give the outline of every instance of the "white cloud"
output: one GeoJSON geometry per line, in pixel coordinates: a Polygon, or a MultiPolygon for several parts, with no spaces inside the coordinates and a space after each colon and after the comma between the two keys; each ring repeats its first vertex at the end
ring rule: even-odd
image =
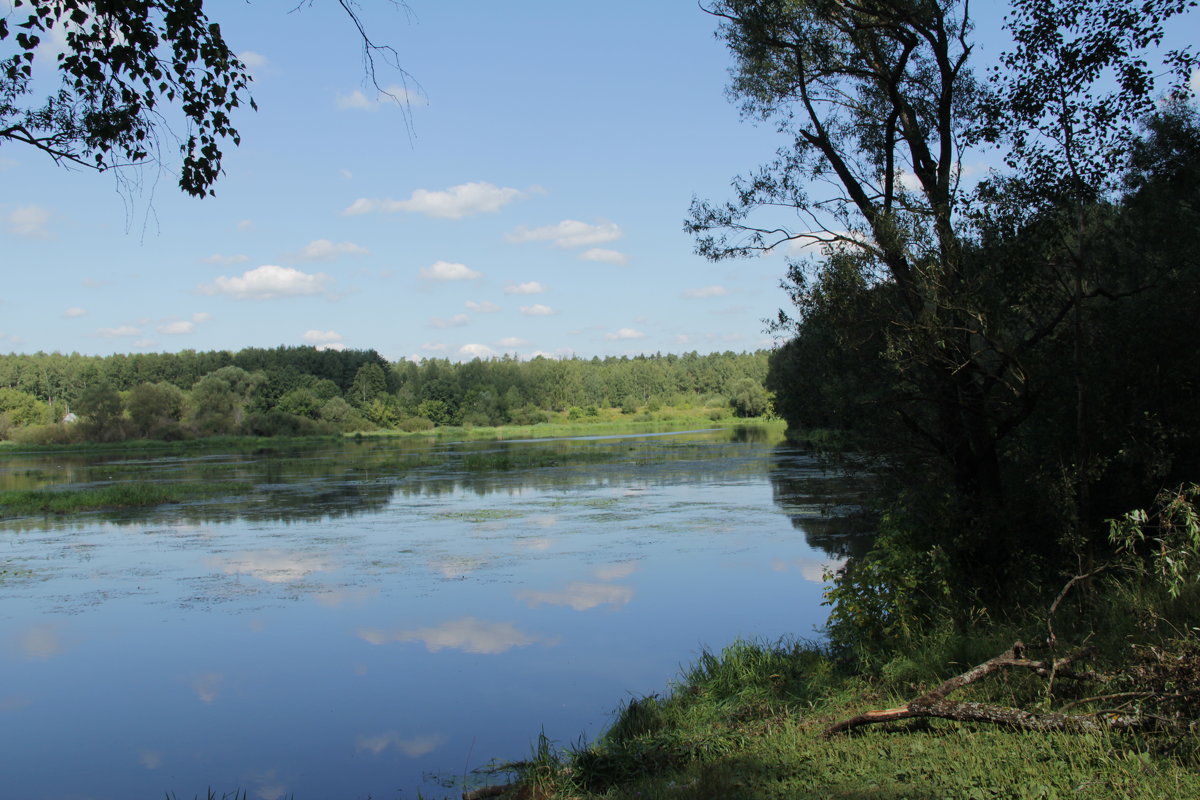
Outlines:
{"type": "Polygon", "coordinates": [[[510,283],[504,287],[504,294],[517,295],[537,294],[545,292],[545,287],[537,281],[532,281],[518,284],[510,283]]]}
{"type": "Polygon", "coordinates": [[[507,337],[498,341],[497,344],[502,347],[509,348],[521,347],[530,344],[527,340],[517,337],[507,337]]]}
{"type": "Polygon", "coordinates": [[[896,180],[905,190],[911,193],[918,193],[922,191],[922,185],[919,178],[913,172],[906,170],[899,170],[896,174],[896,180]]]}
{"type": "Polygon", "coordinates": [[[429,326],[436,329],[443,329],[453,327],[461,327],[467,325],[470,320],[469,314],[461,313],[448,318],[434,317],[429,320],[429,326]]]}
{"type": "Polygon", "coordinates": [[[715,285],[705,287],[685,290],[682,295],[684,298],[693,299],[720,297],[725,296],[729,294],[729,290],[724,287],[715,285]]]}
{"type": "Polygon", "coordinates": [[[337,93],[335,102],[338,108],[342,110],[375,110],[379,107],[377,102],[373,102],[360,90],[355,90],[349,94],[337,93]]]}
{"type": "Polygon", "coordinates": [[[530,316],[547,316],[556,314],[558,312],[550,307],[543,304],[536,304],[528,306],[521,306],[519,310],[522,314],[530,316]]]}
{"type": "Polygon", "coordinates": [[[621,252],[609,249],[599,248],[592,248],[582,253],[578,256],[584,260],[593,261],[618,265],[624,265],[628,263],[628,257],[621,252]]]}
{"type": "Polygon", "coordinates": [[[471,280],[482,277],[482,273],[471,269],[463,264],[443,261],[438,261],[429,267],[419,269],[422,279],[437,281],[471,280]]]}
{"type": "Polygon", "coordinates": [[[238,59],[242,61],[250,69],[262,68],[268,64],[268,58],[261,54],[247,49],[238,55],[238,59]]]}
{"type": "Polygon", "coordinates": [[[349,180],[353,178],[353,174],[350,170],[342,168],[338,170],[339,177],[345,180],[349,180]]]}
{"type": "Polygon", "coordinates": [[[459,355],[473,358],[488,359],[496,355],[496,351],[486,345],[473,343],[464,345],[458,349],[459,355]]]}
{"type": "Polygon", "coordinates": [[[378,201],[365,198],[359,198],[353,202],[350,206],[343,210],[342,214],[348,216],[370,213],[377,210],[386,210],[381,207],[381,204],[395,201],[378,201]]]}
{"type": "Polygon", "coordinates": [[[207,322],[211,318],[211,314],[207,312],[197,312],[193,313],[191,317],[192,321],[198,324],[200,323],[207,322]]]}
{"type": "Polygon", "coordinates": [[[617,224],[609,222],[593,225],[575,220],[564,220],[556,225],[530,229],[525,226],[519,226],[512,232],[505,235],[506,240],[515,243],[534,241],[552,241],[556,247],[570,248],[603,243],[621,238],[623,233],[617,224]]]}
{"type": "Polygon", "coordinates": [[[369,252],[366,248],[349,241],[335,243],[327,239],[319,239],[311,242],[302,249],[297,256],[304,260],[330,260],[342,255],[363,255],[369,252]]]}
{"type": "Polygon", "coordinates": [[[100,328],[96,331],[96,335],[105,338],[131,337],[140,336],[142,332],[139,328],[128,325],[121,325],[121,326],[109,328],[100,328]]]}
{"type": "Polygon", "coordinates": [[[386,631],[375,629],[359,629],[358,636],[371,644],[380,645],[392,642],[423,642],[429,651],[436,652],[447,648],[482,654],[499,654],[515,647],[527,646],[536,643],[555,646],[557,640],[548,639],[539,635],[522,632],[510,623],[491,623],[470,616],[431,628],[386,631]]]}
{"type": "Polygon", "coordinates": [[[318,351],[324,351],[328,350],[333,351],[342,351],[346,349],[346,344],[339,342],[331,342],[318,344],[314,347],[318,351]]]}
{"type": "Polygon", "coordinates": [[[316,344],[325,344],[343,341],[343,335],[333,330],[322,331],[315,329],[310,329],[305,332],[302,337],[305,342],[316,344]]]}
{"type": "Polygon", "coordinates": [[[63,312],[62,316],[66,318],[79,318],[87,315],[87,310],[80,307],[70,307],[63,312]]]}
{"type": "Polygon", "coordinates": [[[501,311],[501,307],[489,301],[475,302],[477,301],[466,301],[465,307],[478,313],[491,313],[501,311]]]}
{"type": "Polygon", "coordinates": [[[509,187],[499,187],[487,182],[471,182],[451,187],[443,191],[415,190],[408,200],[376,199],[360,198],[343,211],[343,215],[356,215],[374,212],[384,212],[393,213],[402,211],[420,213],[430,217],[449,219],[456,219],[475,214],[496,212],[512,201],[527,196],[523,191],[509,187]]]}
{"type": "Polygon", "coordinates": [[[310,296],[324,294],[332,280],[329,275],[322,273],[309,274],[293,268],[272,265],[262,265],[237,277],[218,276],[213,283],[200,286],[198,290],[207,295],[223,294],[235,299],[265,300],[286,297],[310,296]]]}
{"type": "Polygon", "coordinates": [[[337,93],[335,99],[336,107],[341,110],[353,110],[374,112],[385,105],[425,106],[427,100],[419,93],[399,85],[390,85],[375,92],[373,98],[359,89],[354,90],[348,94],[337,93]]]}
{"type": "Polygon", "coordinates": [[[629,328],[623,328],[613,333],[606,334],[605,338],[609,340],[632,340],[645,338],[646,334],[640,331],[629,328]]]}
{"type": "Polygon", "coordinates": [[[30,238],[49,238],[49,233],[46,226],[50,219],[50,210],[37,205],[18,206],[7,216],[7,225],[9,232],[15,235],[30,238]]]}
{"type": "Polygon", "coordinates": [[[444,343],[430,342],[421,345],[421,349],[427,352],[439,353],[447,351],[450,346],[444,343]]]}
{"type": "Polygon", "coordinates": [[[1192,92],[1200,94],[1200,69],[1198,69],[1192,73],[1189,83],[1189,86],[1192,92]]]}
{"type": "Polygon", "coordinates": [[[146,349],[154,346],[157,344],[156,340],[145,338],[135,340],[132,344],[135,347],[142,349],[146,349]]]}
{"type": "Polygon", "coordinates": [[[174,321],[157,326],[156,330],[161,334],[168,335],[180,335],[192,333],[195,327],[195,323],[191,321],[174,321]]]}
{"type": "Polygon", "coordinates": [[[254,229],[255,225],[253,221],[249,219],[242,219],[236,225],[236,230],[243,232],[247,232],[254,229]]]}
{"type": "Polygon", "coordinates": [[[249,260],[248,256],[241,254],[231,255],[213,254],[201,260],[206,263],[210,263],[224,265],[233,265],[245,262],[249,260]]]}

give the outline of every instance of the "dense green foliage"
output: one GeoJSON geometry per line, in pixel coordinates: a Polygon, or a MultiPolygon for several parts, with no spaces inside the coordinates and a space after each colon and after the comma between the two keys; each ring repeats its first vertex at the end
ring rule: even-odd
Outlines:
{"type": "Polygon", "coordinates": [[[656,412],[663,407],[708,408],[712,418],[762,416],[771,413],[771,398],[763,387],[769,353],[726,353],[555,360],[540,358],[525,362],[511,358],[455,363],[444,360],[390,363],[373,350],[318,350],[312,347],[281,347],[227,352],[139,354],[102,357],[50,354],[0,356],[0,437],[31,443],[62,443],[80,439],[103,442],[135,438],[172,439],[226,435],[306,435],[373,430],[423,431],[438,426],[534,425],[557,417],[574,422],[602,421],[601,409],[619,409],[625,414],[656,412]],[[60,423],[69,412],[79,419],[73,424],[60,423]]]}
{"type": "Polygon", "coordinates": [[[224,141],[240,142],[230,116],[242,105],[254,105],[248,94],[250,74],[223,39],[219,26],[209,21],[199,1],[151,0],[135,3],[91,3],[78,0],[15,0],[0,21],[0,40],[7,51],[0,61],[0,143],[15,142],[38,148],[55,160],[103,170],[158,158],[160,131],[171,135],[172,122],[180,128],[180,189],[197,197],[213,193],[211,188],[220,173],[224,141]],[[44,44],[56,34],[62,34],[66,44],[54,65],[60,82],[56,89],[36,83],[38,61],[47,59],[44,44]]]}
{"type": "Polygon", "coordinates": [[[718,260],[804,243],[809,257],[791,260],[786,283],[796,310],[781,313],[777,329],[791,338],[772,357],[768,381],[778,411],[794,430],[829,429],[879,467],[881,529],[871,553],[844,566],[833,591],[832,641],[855,652],[904,650],[936,625],[967,626],[1045,604],[1069,577],[1115,559],[1107,520],[1152,504],[1159,490],[1200,478],[1200,362],[1195,358],[1196,304],[1200,297],[1200,117],[1186,84],[1198,62],[1190,51],[1161,52],[1164,33],[1193,3],[1170,0],[1016,0],[1005,22],[1013,44],[985,80],[971,72],[974,35],[970,4],[954,1],[853,3],[723,0],[712,7],[736,63],[731,91],[749,116],[774,121],[790,139],[774,161],[737,183],[731,203],[695,202],[689,223],[701,253],[718,260]],[[975,182],[963,181],[962,162],[977,143],[998,149],[1006,165],[975,182]]]}

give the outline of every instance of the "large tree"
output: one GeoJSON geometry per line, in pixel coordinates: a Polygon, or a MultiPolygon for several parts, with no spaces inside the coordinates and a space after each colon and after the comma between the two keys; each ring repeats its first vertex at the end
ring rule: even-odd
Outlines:
{"type": "MultiPolygon", "coordinates": [[[[773,161],[735,184],[735,199],[723,204],[695,201],[687,225],[703,254],[716,260],[786,249],[825,257],[790,262],[788,285],[798,306],[801,349],[820,338],[833,349],[828,363],[835,367],[840,356],[870,391],[839,401],[876,449],[921,460],[953,481],[961,497],[988,504],[1003,496],[1001,445],[1028,418],[1039,398],[1032,363],[1088,296],[1106,291],[1095,285],[1049,292],[1045,263],[999,246],[1034,219],[1013,204],[1013,182],[993,178],[979,195],[960,186],[962,156],[971,140],[1002,144],[1016,164],[1051,152],[1061,114],[1012,76],[1033,75],[1034,64],[1070,78],[1055,82],[1055,101],[1070,114],[1090,103],[1098,85],[1117,71],[1125,104],[1154,102],[1154,70],[1136,68],[1143,49],[1161,37],[1164,21],[1189,3],[1116,0],[1022,0],[1009,26],[1022,48],[1009,55],[1005,82],[977,82],[970,70],[972,27],[968,3],[957,0],[719,0],[709,11],[722,20],[720,32],[736,59],[731,90],[748,116],[773,122],[790,140],[773,161]],[[1038,136],[1020,137],[1039,121],[1038,136]]],[[[1088,109],[1093,121],[1114,120],[1107,131],[1092,125],[1071,156],[1113,163],[1115,149],[1131,137],[1117,128],[1137,115],[1088,109]]],[[[1061,194],[1058,183],[1044,188],[1046,201],[1028,206],[1044,212],[1061,194]]],[[[775,384],[780,410],[797,407],[786,387],[775,384]]],[[[1176,78],[1186,73],[1187,55],[1172,54],[1176,78]]],[[[1037,182],[1023,180],[1021,191],[1038,191],[1037,182]]]]}
{"type": "MultiPolygon", "coordinates": [[[[975,310],[965,302],[969,280],[959,220],[962,198],[959,186],[960,149],[977,85],[968,67],[970,23],[965,4],[935,1],[721,0],[710,11],[723,20],[721,32],[737,60],[731,90],[747,115],[772,120],[792,139],[773,162],[735,185],[736,200],[722,205],[696,201],[687,227],[698,236],[700,252],[714,259],[753,254],[797,243],[866,253],[858,262],[868,287],[885,283],[894,288],[887,298],[887,345],[906,397],[880,412],[896,416],[901,426],[945,460],[962,491],[992,497],[1000,492],[995,432],[1007,422],[994,400],[994,386],[1013,380],[1007,365],[978,359],[979,324],[975,310]],[[781,208],[791,213],[782,219],[775,214],[781,208]]],[[[802,287],[805,273],[797,268],[792,275],[802,287]]]]}
{"type": "MultiPolygon", "coordinates": [[[[213,193],[227,142],[241,143],[233,116],[242,106],[256,107],[249,91],[251,77],[245,64],[235,56],[217,24],[208,19],[201,0],[11,0],[12,12],[0,18],[0,143],[20,143],[40,150],[59,163],[103,171],[136,164],[164,163],[162,135],[176,139],[181,159],[178,184],[183,192],[202,197],[213,193]]],[[[394,49],[371,39],[354,0],[337,1],[360,36],[366,77],[384,94],[375,77],[379,60],[408,80],[394,49]]],[[[388,0],[392,6],[405,10],[404,0],[388,0]]]]}
{"type": "Polygon", "coordinates": [[[248,91],[250,77],[245,65],[231,52],[217,24],[207,19],[200,0],[138,0],[117,2],[78,0],[14,0],[11,16],[0,19],[0,41],[11,51],[0,60],[0,141],[19,142],[43,151],[55,160],[103,170],[160,158],[159,132],[173,113],[182,117],[180,189],[197,197],[212,193],[212,185],[220,173],[224,141],[240,142],[230,114],[244,104],[255,107],[248,91]],[[38,60],[57,35],[65,48],[53,57],[60,84],[48,92],[35,81],[43,69],[38,60]]]}

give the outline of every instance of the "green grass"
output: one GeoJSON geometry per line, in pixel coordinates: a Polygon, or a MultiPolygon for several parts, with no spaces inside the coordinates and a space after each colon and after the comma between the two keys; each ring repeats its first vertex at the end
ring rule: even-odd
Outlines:
{"type": "Polygon", "coordinates": [[[781,437],[787,424],[780,420],[761,418],[740,419],[729,416],[716,420],[710,419],[711,409],[695,408],[691,409],[667,409],[657,412],[634,415],[609,414],[593,418],[567,422],[564,414],[554,421],[532,425],[517,425],[490,427],[443,426],[424,431],[407,432],[395,430],[363,431],[344,435],[354,438],[395,438],[463,441],[555,438],[585,436],[630,434],[676,430],[726,428],[766,425],[777,430],[781,437]]]}
{"type": "Polygon", "coordinates": [[[235,493],[246,490],[246,485],[234,482],[206,482],[148,483],[121,483],[103,487],[73,490],[69,489],[17,490],[0,492],[0,515],[64,514],[84,511],[149,507],[235,493]]]}
{"type": "MultiPolygon", "coordinates": [[[[916,719],[864,727],[825,740],[821,733],[830,725],[869,710],[899,706],[971,666],[1003,652],[1016,638],[1034,642],[1045,621],[1030,617],[1029,625],[995,625],[956,634],[930,632],[926,644],[892,656],[867,672],[858,671],[817,646],[787,641],[770,644],[737,642],[720,653],[704,653],[665,694],[630,700],[598,741],[558,751],[540,739],[532,760],[507,766],[536,798],[573,798],[577,800],[790,800],[794,798],[820,800],[1019,800],[1200,797],[1200,740],[1153,732],[1092,734],[1019,732],[996,726],[916,719]]],[[[1072,699],[1120,691],[1139,671],[1137,657],[1151,647],[1191,659],[1169,691],[1190,691],[1177,680],[1200,682],[1195,673],[1200,664],[1200,590],[1177,601],[1143,585],[1109,586],[1073,618],[1058,620],[1056,630],[1099,647],[1087,665],[1117,677],[1110,683],[1059,681],[1057,695],[1048,701],[1043,678],[1013,671],[996,674],[955,692],[953,699],[1048,710],[1072,699]]]]}
{"type": "Polygon", "coordinates": [[[61,453],[102,454],[111,453],[144,452],[169,455],[178,454],[185,455],[216,452],[227,453],[252,453],[268,450],[282,450],[291,447],[305,447],[324,439],[333,442],[340,442],[343,437],[336,435],[302,437],[221,436],[173,441],[134,439],[118,442],[77,442],[65,444],[45,444],[39,445],[23,444],[11,441],[0,441],[0,456],[30,454],[61,453]]]}

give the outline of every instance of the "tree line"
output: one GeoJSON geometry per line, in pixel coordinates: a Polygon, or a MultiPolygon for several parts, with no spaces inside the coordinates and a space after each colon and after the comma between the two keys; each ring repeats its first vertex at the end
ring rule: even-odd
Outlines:
{"type": "Polygon", "coordinates": [[[710,405],[715,415],[761,416],[771,409],[765,385],[768,351],[622,357],[518,360],[514,356],[458,363],[440,359],[390,362],[374,350],[322,350],[306,346],[225,351],[131,354],[104,356],[50,353],[0,355],[0,437],[33,442],[143,438],[168,439],[231,434],[299,435],[382,429],[422,430],[441,425],[489,426],[546,422],[553,414],[580,421],[598,417],[602,408],[617,408],[628,414],[678,406],[710,405]]]}

